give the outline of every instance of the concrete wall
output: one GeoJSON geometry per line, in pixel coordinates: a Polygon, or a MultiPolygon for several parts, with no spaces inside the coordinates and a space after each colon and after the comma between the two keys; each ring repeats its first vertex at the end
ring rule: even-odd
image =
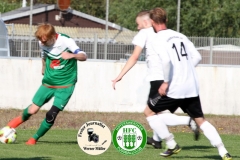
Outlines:
{"type": "MultiPolygon", "coordinates": [[[[144,79],[146,74],[146,64],[143,62],[138,62],[125,76],[116,86],[116,90],[113,90],[111,81],[118,75],[125,64],[125,62],[113,61],[97,61],[89,60],[85,62],[78,62],[78,81],[74,93],[65,110],[72,111],[84,111],[119,112],[143,112],[146,103],[149,90],[149,83],[144,79]]],[[[207,114],[240,115],[239,85],[240,79],[240,68],[237,66],[204,66],[202,65],[197,67],[197,71],[200,84],[200,96],[202,101],[203,111],[207,114]]],[[[23,109],[29,105],[33,96],[40,85],[42,77],[41,72],[41,59],[2,59],[0,61],[0,108],[10,108],[23,109]]],[[[49,109],[52,104],[52,99],[48,104],[44,105],[41,109],[49,109]]],[[[179,109],[178,112],[182,112],[179,109]]]]}

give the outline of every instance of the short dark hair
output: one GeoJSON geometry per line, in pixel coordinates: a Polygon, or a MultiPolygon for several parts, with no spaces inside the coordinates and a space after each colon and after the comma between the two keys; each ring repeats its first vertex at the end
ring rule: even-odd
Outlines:
{"type": "Polygon", "coordinates": [[[167,15],[166,11],[162,8],[158,7],[159,8],[155,8],[151,10],[150,11],[150,17],[155,23],[160,24],[164,23],[164,25],[167,21],[167,15]]]}

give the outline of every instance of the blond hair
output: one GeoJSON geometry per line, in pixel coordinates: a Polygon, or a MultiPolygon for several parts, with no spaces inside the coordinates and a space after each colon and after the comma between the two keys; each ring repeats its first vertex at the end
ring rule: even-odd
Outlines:
{"type": "Polygon", "coordinates": [[[144,20],[150,20],[150,17],[149,10],[142,10],[144,11],[140,11],[137,15],[136,18],[139,17],[143,19],[144,20]]]}

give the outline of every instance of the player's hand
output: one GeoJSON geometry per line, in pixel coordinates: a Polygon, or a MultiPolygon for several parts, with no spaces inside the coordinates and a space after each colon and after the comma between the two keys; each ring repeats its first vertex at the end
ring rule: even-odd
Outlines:
{"type": "Polygon", "coordinates": [[[112,84],[113,89],[115,90],[115,84],[122,79],[117,77],[115,80],[112,80],[113,83],[112,84]]]}
{"type": "Polygon", "coordinates": [[[74,54],[66,52],[62,52],[61,57],[66,60],[69,59],[70,59],[74,58],[74,54]]]}
{"type": "Polygon", "coordinates": [[[166,94],[168,87],[168,83],[167,82],[163,82],[158,90],[159,94],[162,96],[166,96],[166,94]]]}

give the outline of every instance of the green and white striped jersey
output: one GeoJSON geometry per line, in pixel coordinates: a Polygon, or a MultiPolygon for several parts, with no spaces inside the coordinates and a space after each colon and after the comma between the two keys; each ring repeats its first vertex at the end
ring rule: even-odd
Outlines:
{"type": "Polygon", "coordinates": [[[64,34],[57,34],[56,37],[56,41],[53,46],[48,47],[43,45],[39,42],[41,50],[42,50],[42,56],[46,61],[46,67],[44,72],[44,76],[42,82],[45,85],[55,88],[67,86],[75,84],[77,81],[77,61],[78,60],[74,59],[65,60],[61,58],[61,53],[65,51],[69,52],[70,53],[80,52],[81,51],[73,39],[68,36],[64,34]]]}

